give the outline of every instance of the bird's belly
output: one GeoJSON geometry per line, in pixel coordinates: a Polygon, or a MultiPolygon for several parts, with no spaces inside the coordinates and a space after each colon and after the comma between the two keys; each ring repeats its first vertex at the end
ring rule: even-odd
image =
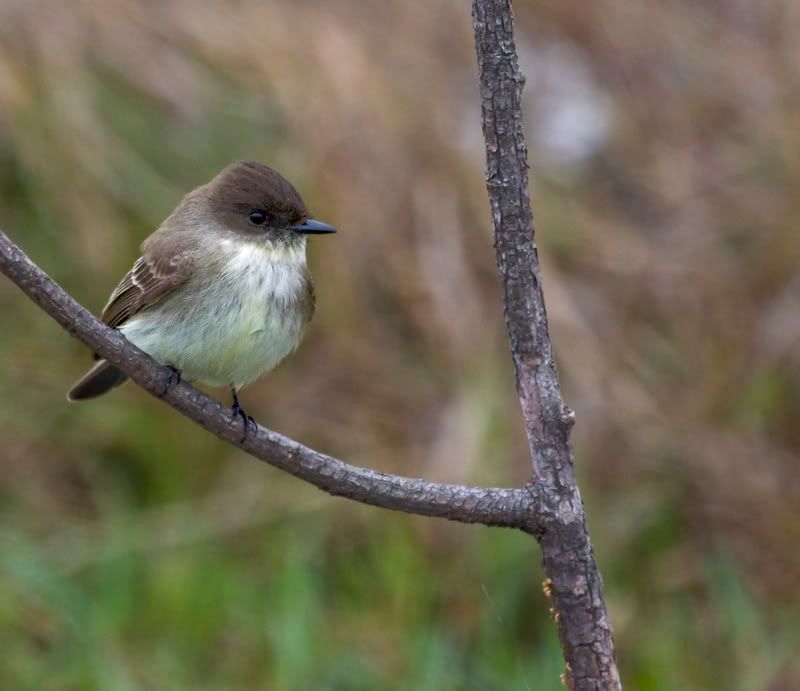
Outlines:
{"type": "Polygon", "coordinates": [[[274,368],[279,362],[296,348],[302,338],[305,322],[293,291],[276,291],[275,281],[253,280],[240,275],[236,287],[221,284],[205,289],[189,303],[182,304],[179,296],[157,304],[136,316],[120,328],[127,338],[159,362],[178,368],[186,380],[216,385],[232,385],[239,389],[274,368]]]}

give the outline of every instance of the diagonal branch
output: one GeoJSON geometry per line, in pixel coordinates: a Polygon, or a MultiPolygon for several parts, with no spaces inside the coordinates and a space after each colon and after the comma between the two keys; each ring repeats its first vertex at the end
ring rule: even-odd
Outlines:
{"type": "Polygon", "coordinates": [[[534,515],[532,494],[526,489],[481,488],[438,483],[384,473],[351,465],[311,449],[259,425],[241,442],[243,429],[240,418],[233,418],[228,408],[186,383],[182,383],[166,390],[169,372],[115,331],[99,321],[72,298],[0,231],[0,270],[67,331],[124,372],[137,384],[213,434],[243,449],[255,457],[314,485],[330,494],[389,509],[469,523],[513,527],[532,532],[537,528],[531,522],[534,515]]]}
{"type": "Polygon", "coordinates": [[[518,68],[510,0],[473,0],[473,20],[480,81],[483,126],[487,158],[486,178],[493,219],[497,263],[503,286],[506,323],[516,374],[517,388],[527,431],[533,467],[531,486],[538,500],[539,541],[547,578],[545,591],[554,598],[561,645],[567,664],[565,680],[574,689],[618,689],[620,681],[614,657],[614,647],[603,596],[602,582],[589,539],[583,507],[574,472],[572,451],[568,440],[575,415],[563,403],[549,335],[528,187],[527,156],[521,101],[524,79],[518,68]]]}

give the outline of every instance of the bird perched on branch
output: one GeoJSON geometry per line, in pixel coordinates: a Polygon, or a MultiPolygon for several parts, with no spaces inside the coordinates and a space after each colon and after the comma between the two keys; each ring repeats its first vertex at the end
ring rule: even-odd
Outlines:
{"type": "MultiPolygon", "coordinates": [[[[239,161],[227,167],[210,182],[191,191],[164,222],[142,245],[142,254],[111,295],[100,319],[123,333],[130,341],[171,370],[175,378],[231,387],[234,415],[241,415],[246,435],[248,419],[239,405],[237,391],[270,370],[298,346],[315,309],[315,294],[306,261],[306,241],[309,234],[333,233],[336,229],[309,217],[305,204],[293,186],[278,171],[253,161],[239,161]]],[[[71,402],[94,398],[125,382],[127,375],[102,358],[73,387],[67,396],[71,402]]]]}

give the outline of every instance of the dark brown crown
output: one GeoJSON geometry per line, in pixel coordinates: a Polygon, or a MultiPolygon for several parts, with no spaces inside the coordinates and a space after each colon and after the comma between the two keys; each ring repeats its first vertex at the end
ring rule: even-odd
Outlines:
{"type": "Polygon", "coordinates": [[[224,215],[229,213],[248,214],[255,209],[263,210],[280,225],[289,225],[300,222],[308,217],[308,212],[302,199],[293,186],[279,173],[270,167],[254,161],[238,161],[225,168],[209,184],[209,198],[216,211],[224,215]]]}

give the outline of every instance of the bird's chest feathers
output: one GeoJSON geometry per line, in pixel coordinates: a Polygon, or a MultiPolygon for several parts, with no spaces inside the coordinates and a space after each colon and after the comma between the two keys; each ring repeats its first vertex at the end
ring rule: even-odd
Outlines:
{"type": "Polygon", "coordinates": [[[199,380],[211,384],[243,386],[268,371],[298,346],[313,309],[309,278],[306,270],[304,247],[289,252],[251,245],[237,246],[230,242],[223,244],[216,269],[198,273],[190,290],[184,290],[129,321],[122,328],[126,336],[160,362],[172,365],[182,370],[187,381],[199,380]]]}
{"type": "Polygon", "coordinates": [[[261,332],[294,327],[293,322],[301,317],[300,302],[305,295],[307,279],[304,252],[267,249],[253,244],[227,251],[221,268],[219,284],[230,298],[221,302],[229,308],[218,316],[228,323],[238,339],[257,335],[261,332]]]}
{"type": "Polygon", "coordinates": [[[195,361],[203,375],[196,377],[211,383],[229,381],[238,386],[253,380],[273,367],[297,347],[305,330],[308,312],[302,308],[302,301],[307,299],[308,283],[304,255],[283,253],[248,246],[229,250],[221,265],[219,277],[209,285],[206,303],[212,318],[206,323],[203,336],[205,354],[195,361]]]}

